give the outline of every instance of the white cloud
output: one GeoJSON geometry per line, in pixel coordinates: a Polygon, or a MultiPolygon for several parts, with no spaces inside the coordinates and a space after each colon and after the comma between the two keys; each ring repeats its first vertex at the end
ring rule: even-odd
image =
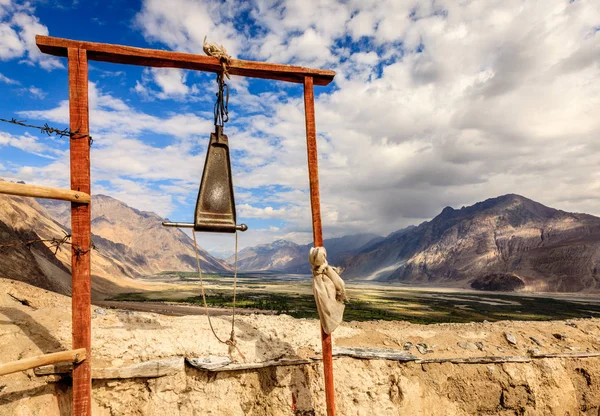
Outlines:
{"type": "Polygon", "coordinates": [[[34,86],[30,86],[28,89],[28,91],[32,96],[36,98],[41,99],[45,98],[47,94],[42,90],[34,86]]]}
{"type": "MultiPolygon", "coordinates": [[[[122,138],[133,137],[142,132],[151,132],[170,135],[191,140],[191,136],[201,134],[205,136],[209,134],[212,128],[212,120],[201,118],[191,113],[174,113],[164,118],[137,111],[122,100],[97,88],[96,83],[90,82],[89,86],[90,128],[95,134],[112,133],[122,138]]],[[[42,120],[47,120],[67,124],[69,119],[68,101],[64,100],[57,107],[47,110],[25,111],[18,112],[21,116],[42,120]]]]}
{"type": "Polygon", "coordinates": [[[179,101],[192,101],[195,95],[199,93],[197,85],[187,86],[187,72],[181,69],[167,68],[147,68],[143,70],[141,82],[137,81],[133,90],[145,99],[150,100],[157,98],[162,100],[169,99],[173,99],[179,101]],[[153,82],[159,89],[158,91],[153,89],[151,85],[153,82]]]}
{"type": "MultiPolygon", "coordinates": [[[[213,42],[223,43],[236,56],[329,67],[339,72],[332,88],[317,88],[316,116],[323,223],[327,237],[363,231],[383,233],[430,218],[447,205],[462,206],[513,191],[562,209],[600,214],[597,202],[600,198],[600,145],[596,144],[600,131],[600,67],[597,60],[600,49],[600,6],[597,2],[550,0],[540,3],[517,0],[482,2],[357,1],[279,1],[257,0],[251,3],[195,2],[180,0],[169,3],[147,0],[136,20],[146,38],[176,49],[200,53],[204,34],[213,42]]],[[[260,243],[284,236],[302,241],[311,239],[303,100],[278,87],[253,95],[250,82],[233,77],[231,102],[245,107],[226,128],[234,158],[234,179],[241,218],[263,218],[285,223],[279,230],[250,230],[242,238],[260,243]]],[[[131,179],[152,190],[151,182],[172,177],[173,183],[160,185],[162,193],[174,199],[161,198],[158,209],[168,211],[176,199],[196,192],[204,158],[198,143],[205,143],[212,124],[211,117],[183,111],[160,117],[141,112],[91,83],[90,90],[92,128],[97,138],[93,151],[95,177],[111,182],[111,189],[129,189],[131,179]],[[148,131],[172,136],[171,144],[157,147],[139,138],[148,131]]],[[[171,70],[149,71],[134,89],[150,98],[198,99],[183,71],[171,70]]],[[[68,120],[68,106],[65,101],[54,109],[24,114],[63,123],[68,120]]],[[[149,209],[141,196],[130,201],[149,209]]]]}
{"type": "Polygon", "coordinates": [[[23,58],[23,62],[34,65],[34,63],[45,69],[48,70],[65,67],[58,58],[42,54],[35,43],[35,35],[49,35],[48,29],[45,25],[41,24],[38,18],[33,14],[34,10],[29,3],[19,4],[4,0],[0,13],[0,60],[8,60],[18,58],[23,58]]]}
{"type": "Polygon", "coordinates": [[[8,23],[0,22],[0,59],[5,60],[16,58],[22,56],[25,50],[25,48],[19,37],[17,33],[8,23]]]}
{"type": "Polygon", "coordinates": [[[110,186],[106,187],[98,184],[94,185],[92,190],[94,194],[106,194],[140,210],[153,212],[166,217],[173,209],[174,205],[172,196],[159,191],[150,187],[142,181],[136,180],[137,181],[121,178],[113,178],[109,180],[110,186]]]}
{"type": "Polygon", "coordinates": [[[10,146],[38,156],[50,159],[55,159],[57,155],[62,155],[63,151],[57,149],[49,145],[48,142],[52,143],[53,139],[49,137],[47,142],[27,133],[20,136],[16,136],[5,132],[0,132],[0,147],[6,146],[10,146]]]}
{"type": "Polygon", "coordinates": [[[0,73],[0,82],[10,85],[19,85],[20,83],[19,81],[9,78],[4,75],[0,73]]]}
{"type": "Polygon", "coordinates": [[[173,0],[167,3],[160,0],[148,0],[143,2],[142,10],[136,17],[137,23],[148,40],[163,42],[171,48],[177,50],[198,53],[202,53],[203,38],[208,35],[208,41],[223,44],[232,56],[236,56],[241,46],[243,37],[237,31],[234,24],[231,20],[231,13],[242,13],[246,8],[245,1],[231,1],[226,4],[212,0],[200,2],[189,0],[173,0]]]}

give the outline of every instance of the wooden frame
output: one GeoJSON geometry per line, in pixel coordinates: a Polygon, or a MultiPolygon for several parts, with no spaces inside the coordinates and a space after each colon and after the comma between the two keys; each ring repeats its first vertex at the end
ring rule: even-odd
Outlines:
{"type": "Polygon", "coordinates": [[[76,364],[86,360],[87,352],[85,348],[82,348],[73,350],[62,351],[43,355],[19,360],[7,363],[0,364],[0,376],[9,374],[34,368],[41,366],[65,362],[75,363],[76,364]]]}
{"type": "MultiPolygon", "coordinates": [[[[70,116],[70,130],[79,133],[71,137],[70,155],[71,159],[71,189],[91,195],[89,128],[88,89],[88,60],[154,67],[170,67],[219,73],[223,70],[218,58],[192,54],[99,43],[78,41],[37,35],[36,42],[41,52],[57,56],[68,57],[70,116]]],[[[328,85],[334,78],[336,72],[295,66],[232,59],[228,71],[232,75],[276,80],[304,84],[304,94],[308,165],[314,246],[322,246],[323,242],[320,208],[317,147],[314,104],[314,85],[328,85]]],[[[73,348],[85,348],[88,359],[73,367],[73,414],[89,416],[91,412],[91,320],[90,252],[72,252],[72,292],[73,348]]],[[[90,204],[71,202],[73,247],[89,247],[91,242],[90,204]]],[[[327,412],[327,416],[333,416],[335,412],[331,334],[327,335],[321,328],[327,412]]]]}
{"type": "Polygon", "coordinates": [[[21,196],[62,200],[73,202],[77,202],[81,204],[87,204],[91,202],[91,196],[87,193],[66,189],[62,189],[32,185],[6,182],[0,182],[0,194],[7,194],[21,196]]]}
{"type": "MultiPolygon", "coordinates": [[[[41,51],[50,55],[66,57],[68,49],[76,49],[85,50],[89,60],[153,67],[169,67],[217,73],[222,71],[222,67],[218,58],[207,56],[177,52],[100,43],[77,41],[67,39],[36,35],[36,43],[41,51]]],[[[303,83],[305,76],[313,77],[315,85],[328,85],[333,79],[335,75],[334,71],[307,68],[295,66],[242,60],[232,59],[228,71],[232,75],[277,80],[298,83],[303,83]]]]}

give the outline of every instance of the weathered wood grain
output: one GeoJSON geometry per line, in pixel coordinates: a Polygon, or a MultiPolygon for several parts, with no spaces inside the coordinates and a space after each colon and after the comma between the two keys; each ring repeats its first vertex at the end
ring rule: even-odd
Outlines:
{"type": "Polygon", "coordinates": [[[0,194],[5,194],[21,196],[70,201],[86,204],[91,202],[91,197],[89,194],[79,191],[39,186],[34,185],[13,183],[0,181],[0,194]]]}
{"type": "Polygon", "coordinates": [[[374,348],[346,347],[338,347],[333,350],[333,356],[339,357],[344,356],[361,359],[380,359],[397,361],[402,362],[415,361],[419,359],[417,357],[407,352],[399,350],[374,348]]]}
{"type": "MultiPolygon", "coordinates": [[[[308,166],[311,209],[314,247],[323,247],[322,226],[320,207],[320,200],[318,170],[318,157],[316,135],[316,128],[314,104],[314,79],[307,75],[304,79],[304,97],[308,166]]],[[[321,326],[322,351],[323,359],[327,412],[327,416],[335,416],[335,392],[333,376],[332,345],[332,341],[331,334],[327,334],[321,326]]]]}
{"type": "MultiPolygon", "coordinates": [[[[222,71],[222,67],[218,58],[208,56],[177,52],[101,43],[80,41],[36,35],[36,44],[43,53],[58,56],[67,56],[68,48],[86,50],[88,59],[98,61],[153,67],[168,67],[204,71],[217,73],[222,71]]],[[[305,76],[313,77],[316,85],[328,85],[334,78],[336,72],[328,70],[312,69],[297,66],[260,62],[232,59],[228,72],[233,75],[277,80],[303,84],[305,76]]]]}
{"type": "Polygon", "coordinates": [[[62,351],[23,359],[7,363],[0,364],[0,376],[26,370],[40,366],[63,362],[83,362],[86,358],[86,349],[84,348],[74,350],[62,351]]]}
{"type": "Polygon", "coordinates": [[[600,352],[573,352],[571,353],[549,353],[545,354],[543,353],[533,354],[532,356],[535,358],[567,358],[572,359],[583,358],[587,358],[600,357],[600,352]]]}
{"type": "Polygon", "coordinates": [[[288,359],[284,358],[277,360],[271,360],[263,362],[253,363],[235,363],[225,357],[200,357],[198,358],[186,358],[186,362],[193,367],[196,368],[207,371],[215,372],[232,371],[239,371],[256,369],[279,366],[302,365],[312,364],[313,360],[303,359],[288,359]]]}
{"type": "MultiPolygon", "coordinates": [[[[153,360],[129,365],[110,367],[94,367],[92,370],[92,379],[119,379],[142,378],[153,378],[176,374],[183,371],[185,367],[185,361],[183,357],[172,357],[172,358],[153,360]]],[[[48,365],[39,367],[34,369],[34,373],[38,376],[43,376],[70,373],[73,369],[73,364],[61,364],[57,365],[48,365]]]]}
{"type": "MultiPolygon", "coordinates": [[[[90,280],[91,254],[89,250],[91,243],[91,205],[72,201],[71,206],[72,250],[72,330],[73,348],[86,348],[88,358],[91,358],[91,284],[90,280]]],[[[89,125],[88,92],[88,63],[85,49],[68,48],[70,131],[79,133],[70,137],[70,165],[71,189],[91,195],[89,125]]],[[[83,363],[76,365],[73,371],[73,415],[91,416],[91,359],[87,359],[83,363]]]]}
{"type": "Polygon", "coordinates": [[[511,362],[522,363],[531,362],[533,358],[525,356],[483,356],[479,357],[470,357],[466,358],[456,357],[442,358],[420,359],[416,361],[420,364],[441,363],[466,364],[481,364],[504,363],[511,362]]]}

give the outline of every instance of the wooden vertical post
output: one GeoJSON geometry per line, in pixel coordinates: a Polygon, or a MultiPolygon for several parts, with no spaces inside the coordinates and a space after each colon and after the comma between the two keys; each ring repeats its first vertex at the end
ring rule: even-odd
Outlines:
{"type": "MultiPolygon", "coordinates": [[[[72,244],[72,349],[86,348],[88,359],[79,364],[75,365],[72,376],[73,384],[73,416],[91,416],[91,275],[90,271],[91,265],[91,205],[71,202],[72,244]]],[[[88,66],[86,50],[69,47],[68,54],[70,130],[75,133],[70,139],[70,169],[71,189],[91,194],[90,171],[89,113],[88,102],[88,66]]]]}
{"type": "MultiPolygon", "coordinates": [[[[309,181],[311,206],[313,228],[313,238],[315,247],[323,246],[322,228],[320,206],[319,184],[318,173],[318,160],[315,118],[314,101],[313,78],[307,75],[304,79],[304,96],[306,127],[309,181]]],[[[328,416],[335,416],[335,393],[333,377],[332,344],[331,334],[326,334],[321,327],[322,350],[327,411],[328,416]]]]}

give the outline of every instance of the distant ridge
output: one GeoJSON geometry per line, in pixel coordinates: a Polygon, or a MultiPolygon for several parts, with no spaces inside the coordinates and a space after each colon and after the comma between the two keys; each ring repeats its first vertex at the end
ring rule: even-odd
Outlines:
{"type": "Polygon", "coordinates": [[[458,209],[447,207],[435,218],[403,233],[391,235],[368,249],[348,258],[341,264],[347,268],[346,278],[397,281],[417,284],[468,287],[494,274],[514,275],[523,282],[524,290],[553,291],[600,291],[600,218],[586,214],[570,213],[548,207],[532,200],[516,194],[507,194],[458,209]]]}
{"type": "MultiPolygon", "coordinates": [[[[164,271],[192,271],[196,268],[192,239],[180,230],[161,227],[162,218],[153,213],[136,210],[113,198],[102,195],[94,195],[92,201],[92,239],[97,249],[92,251],[92,291],[96,298],[128,290],[136,286],[136,278],[164,271]]],[[[70,233],[70,206],[68,202],[0,195],[0,244],[9,244],[34,240],[58,238],[70,233]]],[[[55,254],[42,243],[35,243],[28,248],[22,245],[0,248],[0,276],[29,283],[42,288],[64,294],[70,294],[70,250],[67,245],[55,254]]],[[[225,261],[215,258],[200,248],[200,256],[204,270],[211,272],[228,272],[232,269],[225,261]]]]}
{"type": "MultiPolygon", "coordinates": [[[[272,243],[259,245],[241,250],[238,256],[238,268],[242,271],[279,271],[289,273],[310,273],[310,266],[308,262],[308,253],[313,244],[301,245],[285,240],[277,240],[272,243]]],[[[328,261],[335,266],[346,257],[359,252],[362,248],[374,244],[384,238],[375,234],[363,233],[324,240],[328,255],[328,261]]],[[[232,255],[227,260],[230,264],[235,260],[232,255]]]]}
{"type": "MultiPolygon", "coordinates": [[[[516,194],[507,194],[458,209],[446,207],[432,220],[391,233],[385,237],[368,233],[325,239],[329,263],[345,268],[343,278],[350,279],[408,283],[412,285],[444,286],[493,290],[519,290],[577,292],[600,292],[600,218],[591,215],[557,210],[516,194]]],[[[195,263],[192,240],[183,231],[161,227],[162,218],[154,213],[136,210],[113,198],[103,195],[94,195],[92,203],[92,237],[99,250],[92,255],[93,290],[96,296],[122,291],[138,277],[166,271],[194,271],[195,263]]],[[[0,195],[0,243],[61,236],[70,231],[69,203],[0,195]]],[[[70,251],[62,250],[55,254],[42,244],[36,244],[29,249],[21,246],[0,249],[0,276],[23,281],[67,295],[70,290],[70,251]]],[[[310,273],[307,257],[312,244],[302,245],[283,240],[278,240],[272,243],[246,248],[239,252],[239,271],[275,271],[285,273],[310,273]]],[[[217,259],[204,250],[200,250],[203,269],[210,272],[231,272],[233,257],[226,260],[217,259]]]]}

